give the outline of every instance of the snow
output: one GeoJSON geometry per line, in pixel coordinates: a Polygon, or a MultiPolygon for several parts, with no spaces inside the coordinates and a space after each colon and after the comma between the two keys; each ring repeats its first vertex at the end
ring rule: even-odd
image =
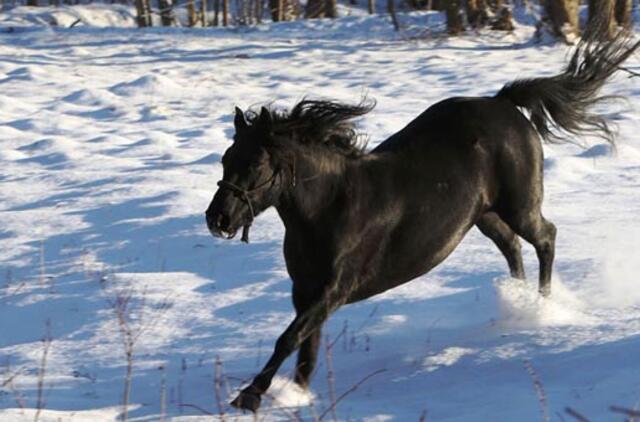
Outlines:
{"type": "MultiPolygon", "coordinates": [[[[45,405],[39,420],[112,421],[119,415],[126,361],[115,314],[110,305],[118,295],[132,293],[131,327],[142,332],[136,344],[130,415],[134,421],[161,420],[163,381],[167,415],[177,421],[212,420],[202,411],[220,414],[214,386],[219,385],[224,415],[237,415],[226,403],[265,363],[276,339],[292,318],[288,278],[281,253],[283,229],[275,211],[269,210],[253,225],[250,245],[210,237],[203,216],[221,175],[220,157],[230,142],[233,109],[269,102],[288,107],[307,94],[357,102],[364,92],[378,101],[378,107],[360,122],[374,147],[434,102],[453,95],[490,95],[515,78],[551,75],[561,69],[568,52],[566,45],[533,44],[534,26],[521,24],[513,34],[486,32],[451,39],[439,36],[443,17],[432,13],[399,14],[404,30],[396,35],[387,17],[369,17],[358,13],[333,21],[305,21],[232,29],[127,29],[120,6],[73,6],[55,10],[84,18],[72,29],[51,28],[49,21],[19,7],[4,14],[0,23],[0,377],[0,421],[34,420],[43,335],[49,319],[52,338],[45,379],[45,405]],[[215,377],[215,359],[222,361],[222,377],[215,377]]],[[[586,139],[589,149],[564,144],[545,146],[545,215],[559,227],[552,298],[540,299],[536,292],[537,261],[530,245],[523,245],[528,281],[507,279],[506,263],[493,244],[474,229],[450,257],[432,273],[373,299],[340,309],[326,325],[319,363],[309,394],[291,383],[292,358],[283,365],[260,414],[268,420],[291,420],[294,411],[307,421],[329,409],[332,388],[338,397],[380,369],[336,405],[339,420],[400,421],[420,419],[451,421],[541,420],[540,404],[526,364],[531,366],[543,386],[552,420],[563,420],[567,405],[593,420],[616,420],[608,406],[640,406],[640,291],[638,287],[640,227],[640,115],[635,105],[640,95],[637,79],[621,74],[606,87],[606,93],[629,95],[628,104],[601,107],[619,127],[619,147],[613,152],[597,139],[586,139]],[[326,338],[337,341],[331,349],[335,384],[327,377],[326,338]]],[[[637,56],[626,65],[639,72],[637,56]]],[[[239,414],[237,420],[254,420],[239,414]]]]}
{"type": "Polygon", "coordinates": [[[107,6],[103,4],[88,4],[71,6],[27,7],[28,6],[15,7],[3,12],[0,22],[0,26],[27,28],[34,26],[50,26],[66,28],[78,26],[103,27],[127,27],[132,28],[136,27],[135,14],[135,9],[130,6],[118,5],[114,4],[107,6]]]}

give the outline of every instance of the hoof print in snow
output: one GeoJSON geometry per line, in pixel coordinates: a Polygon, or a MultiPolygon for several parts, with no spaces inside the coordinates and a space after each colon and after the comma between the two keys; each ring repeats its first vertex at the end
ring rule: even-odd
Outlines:
{"type": "Polygon", "coordinates": [[[261,400],[261,396],[253,391],[249,390],[250,387],[240,392],[240,394],[230,403],[233,407],[244,410],[248,410],[254,413],[257,411],[260,406],[261,400]]]}

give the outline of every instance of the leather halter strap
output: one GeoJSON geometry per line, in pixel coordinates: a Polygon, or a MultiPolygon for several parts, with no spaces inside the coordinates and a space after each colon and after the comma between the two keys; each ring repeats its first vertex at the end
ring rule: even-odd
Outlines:
{"type": "Polygon", "coordinates": [[[251,189],[245,189],[231,182],[223,180],[218,181],[217,184],[220,188],[226,189],[231,191],[239,197],[248,206],[251,216],[251,220],[243,226],[243,231],[241,241],[249,244],[249,229],[255,217],[255,213],[253,205],[249,195],[256,192],[272,186],[275,182],[276,178],[279,174],[279,170],[275,170],[269,179],[251,189]]]}

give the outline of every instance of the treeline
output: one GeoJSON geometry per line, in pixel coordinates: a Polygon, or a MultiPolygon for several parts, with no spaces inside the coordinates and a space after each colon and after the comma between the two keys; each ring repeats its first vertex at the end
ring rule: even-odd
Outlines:
{"type": "MultiPolygon", "coordinates": [[[[632,25],[632,12],[634,5],[633,0],[539,0],[537,4],[542,12],[538,27],[538,37],[545,31],[570,43],[579,35],[581,31],[578,12],[581,4],[586,4],[588,8],[588,18],[585,30],[590,27],[589,22],[595,19],[606,23],[603,27],[608,28],[604,33],[596,35],[607,38],[614,35],[619,27],[630,29],[632,25]]],[[[511,9],[513,5],[503,0],[440,0],[441,6],[446,10],[447,18],[447,29],[450,34],[458,34],[470,27],[475,28],[491,25],[492,29],[507,30],[513,30],[511,9]]],[[[518,3],[523,6],[529,6],[533,3],[523,0],[518,3]]],[[[602,26],[592,26],[598,28],[602,26]]]]}
{"type": "MultiPolygon", "coordinates": [[[[581,2],[578,0],[546,0],[544,9],[545,15],[542,21],[542,25],[549,29],[552,34],[563,39],[568,42],[572,42],[572,39],[580,35],[581,30],[579,20],[578,11],[581,2]]],[[[582,28],[586,31],[589,27],[588,22],[599,19],[606,23],[604,24],[605,31],[597,35],[606,38],[612,37],[616,33],[618,26],[629,30],[632,25],[632,12],[634,5],[633,0],[588,0],[588,15],[587,28],[582,28]]]]}
{"type": "MultiPolygon", "coordinates": [[[[632,9],[639,0],[383,0],[384,10],[378,12],[379,0],[343,0],[352,6],[366,8],[370,14],[382,13],[389,14],[396,29],[400,28],[396,14],[396,8],[407,10],[434,10],[446,13],[447,31],[453,35],[485,27],[497,30],[509,31],[514,29],[512,11],[516,7],[526,7],[541,11],[538,33],[546,32],[570,42],[581,33],[578,15],[580,5],[588,5],[589,21],[596,15],[609,23],[609,33],[602,36],[611,36],[617,27],[630,28],[632,24],[632,9]]],[[[282,0],[106,0],[105,2],[135,6],[138,26],[145,27],[156,25],[169,26],[182,25],[207,27],[211,26],[252,25],[268,20],[275,22],[301,19],[338,18],[337,0],[282,0]]],[[[87,4],[94,0],[0,0],[4,2],[11,1],[13,5],[22,4],[29,6],[87,4]]]]}

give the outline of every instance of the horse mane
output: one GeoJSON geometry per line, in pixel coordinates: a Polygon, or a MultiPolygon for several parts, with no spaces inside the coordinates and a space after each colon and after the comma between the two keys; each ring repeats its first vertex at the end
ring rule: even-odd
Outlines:
{"type": "MultiPolygon", "coordinates": [[[[279,138],[288,139],[306,145],[317,145],[329,148],[349,157],[355,157],[363,155],[366,144],[365,136],[357,131],[353,119],[369,112],[374,108],[376,102],[365,97],[357,104],[353,105],[327,100],[321,100],[303,99],[290,110],[277,109],[271,105],[265,107],[271,115],[271,131],[275,141],[279,138]]],[[[261,115],[254,110],[249,110],[245,115],[250,124],[256,123],[261,115]]]]}

